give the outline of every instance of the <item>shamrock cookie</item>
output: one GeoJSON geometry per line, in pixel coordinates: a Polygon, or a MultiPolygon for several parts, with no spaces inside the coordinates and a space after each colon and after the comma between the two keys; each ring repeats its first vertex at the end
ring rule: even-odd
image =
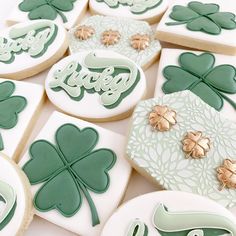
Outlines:
{"type": "Polygon", "coordinates": [[[90,11],[94,14],[98,14],[112,16],[120,17],[121,16],[127,18],[132,18],[138,20],[144,20],[149,22],[150,23],[154,23],[158,22],[163,14],[166,10],[168,6],[168,0],[138,0],[140,1],[134,0],[91,0],[89,1],[90,11]]]}
{"type": "Polygon", "coordinates": [[[189,51],[174,49],[163,49],[159,65],[159,69],[155,94],[156,97],[162,95],[185,90],[189,90],[198,95],[201,99],[214,108],[219,111],[228,118],[236,122],[236,56],[228,56],[204,52],[189,51]]]}
{"type": "Polygon", "coordinates": [[[161,191],[147,194],[137,197],[122,205],[110,218],[107,222],[102,232],[101,236],[170,236],[176,235],[181,236],[205,236],[236,235],[236,218],[227,210],[213,201],[193,194],[181,192],[169,191],[161,191]]]}
{"type": "Polygon", "coordinates": [[[228,120],[222,116],[213,108],[209,106],[193,93],[188,91],[184,91],[140,102],[134,111],[127,148],[128,159],[136,169],[148,178],[161,185],[164,189],[184,191],[190,192],[206,196],[229,208],[236,206],[236,177],[235,173],[236,163],[236,124],[228,120]]]}
{"type": "Polygon", "coordinates": [[[17,0],[14,9],[11,13],[7,19],[7,24],[13,24],[19,22],[25,22],[23,21],[42,19],[51,20],[57,23],[62,24],[66,29],[70,29],[72,27],[85,15],[87,8],[88,0],[44,0],[37,1],[33,0],[17,0]]]}
{"type": "Polygon", "coordinates": [[[16,161],[18,160],[19,153],[22,151],[23,145],[27,138],[30,130],[36,118],[37,113],[43,101],[44,90],[42,86],[24,82],[13,81],[0,78],[0,152],[3,153],[16,161]]]}
{"type": "Polygon", "coordinates": [[[175,0],[166,12],[157,28],[157,38],[160,40],[180,45],[207,51],[232,55],[236,55],[236,43],[234,39],[236,32],[236,18],[235,14],[236,10],[236,6],[233,0],[226,1],[216,0],[204,0],[198,1],[184,0],[175,0]]]}
{"type": "Polygon", "coordinates": [[[21,79],[29,77],[38,73],[44,70],[49,67],[62,57],[67,49],[68,45],[66,31],[62,26],[56,24],[51,21],[45,20],[37,20],[37,21],[21,23],[8,28],[0,32],[0,76],[7,78],[17,79],[21,79]]]}
{"type": "Polygon", "coordinates": [[[79,25],[69,31],[69,46],[71,54],[79,52],[83,50],[93,50],[97,49],[106,50],[106,49],[114,51],[128,57],[139,65],[143,68],[149,67],[157,58],[160,52],[161,48],[159,41],[155,39],[154,33],[148,23],[142,21],[138,21],[125,18],[97,16],[97,15],[89,18],[79,25]]]}
{"type": "Polygon", "coordinates": [[[24,171],[28,177],[32,185],[32,191],[34,195],[34,205],[36,209],[36,214],[49,221],[80,235],[99,235],[104,224],[113,211],[117,208],[127,186],[131,172],[131,168],[124,158],[125,146],[125,137],[106,130],[90,123],[56,112],[54,112],[47,123],[31,146],[21,162],[24,171]]]}
{"type": "Polygon", "coordinates": [[[29,183],[25,175],[17,165],[12,161],[8,158],[1,154],[0,155],[0,207],[1,211],[0,220],[0,235],[6,236],[9,235],[21,236],[25,230],[26,230],[32,219],[33,213],[32,203],[29,183]]]}
{"type": "Polygon", "coordinates": [[[61,110],[72,115],[95,121],[101,121],[121,119],[127,117],[139,100],[143,98],[146,88],[146,83],[145,76],[141,68],[129,59],[114,52],[110,51],[103,51],[85,51],[65,58],[53,66],[48,75],[45,84],[47,95],[51,102],[61,110]]]}

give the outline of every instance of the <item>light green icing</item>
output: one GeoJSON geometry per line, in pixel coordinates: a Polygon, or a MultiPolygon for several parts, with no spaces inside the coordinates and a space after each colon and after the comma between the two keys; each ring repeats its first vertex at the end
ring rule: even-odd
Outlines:
{"type": "Polygon", "coordinates": [[[213,108],[209,106],[198,97],[189,91],[184,91],[140,102],[133,113],[132,123],[128,140],[127,150],[128,158],[138,166],[146,175],[151,177],[165,189],[172,190],[190,192],[208,197],[226,207],[231,208],[236,206],[236,191],[227,189],[219,190],[221,185],[217,178],[216,168],[220,166],[225,158],[236,159],[236,124],[222,116],[213,108]],[[212,145],[207,157],[196,161],[186,158],[182,148],[181,141],[188,130],[202,131],[206,137],[209,137],[212,145]],[[148,121],[148,117],[153,108],[156,104],[163,105],[167,105],[177,113],[177,124],[168,132],[154,132],[148,121]]]}
{"type": "Polygon", "coordinates": [[[117,8],[121,4],[125,6],[130,6],[130,11],[134,14],[141,14],[146,12],[150,10],[159,6],[162,2],[162,0],[138,0],[140,1],[134,0],[97,0],[98,2],[102,2],[106,3],[109,7],[113,8],[117,8]]]}
{"type": "Polygon", "coordinates": [[[142,67],[146,65],[155,58],[160,51],[161,50],[161,46],[158,40],[155,39],[155,34],[154,32],[147,22],[134,20],[121,17],[117,17],[103,16],[96,15],[88,18],[83,22],[83,26],[84,25],[90,26],[96,29],[94,36],[86,40],[80,40],[74,36],[75,30],[76,32],[76,27],[69,31],[69,45],[71,53],[76,53],[82,50],[94,50],[98,49],[105,50],[111,50],[121,54],[129,58],[142,67]],[[149,47],[144,50],[139,51],[133,48],[130,43],[130,38],[137,34],[144,34],[149,35],[150,39],[149,47]],[[101,41],[101,36],[103,32],[111,29],[120,32],[121,38],[117,43],[113,45],[105,46],[101,41]]]}
{"type": "Polygon", "coordinates": [[[9,223],[13,216],[15,211],[16,205],[16,194],[14,190],[11,186],[4,182],[0,180],[0,201],[2,200],[5,204],[4,210],[3,211],[0,216],[0,231],[9,223]]]}
{"type": "Polygon", "coordinates": [[[147,236],[148,234],[148,229],[146,225],[141,221],[137,219],[133,222],[132,222],[130,226],[126,235],[127,236],[147,236]]]}
{"type": "MultiPolygon", "coordinates": [[[[166,235],[176,235],[182,236],[181,232],[185,232],[183,235],[192,236],[208,236],[206,235],[213,236],[217,236],[230,233],[232,236],[236,236],[236,226],[234,222],[225,217],[220,215],[203,212],[169,212],[166,207],[162,204],[160,204],[155,211],[153,219],[154,226],[159,230],[157,231],[171,233],[166,235]],[[206,234],[203,230],[207,229],[206,234]],[[174,232],[176,234],[170,234],[174,232]]],[[[161,234],[164,235],[166,234],[161,234]]]]}
{"type": "Polygon", "coordinates": [[[83,98],[85,89],[89,93],[96,93],[100,94],[100,99],[103,106],[107,108],[111,109],[119,105],[119,104],[126,96],[130,94],[140,79],[140,73],[136,65],[131,61],[126,59],[114,58],[105,58],[97,57],[94,53],[90,53],[85,56],[84,65],[79,65],[76,61],[72,61],[64,68],[56,71],[49,85],[51,89],[63,89],[70,97],[75,99],[79,101],[83,98]]]}
{"type": "Polygon", "coordinates": [[[42,21],[44,22],[39,22],[31,24],[25,27],[19,28],[13,27],[9,32],[9,39],[4,38],[0,36],[0,62],[5,63],[12,63],[17,55],[21,53],[26,52],[33,58],[42,56],[47,50],[49,45],[53,42],[56,36],[57,32],[57,26],[51,22],[47,21],[42,21]]]}

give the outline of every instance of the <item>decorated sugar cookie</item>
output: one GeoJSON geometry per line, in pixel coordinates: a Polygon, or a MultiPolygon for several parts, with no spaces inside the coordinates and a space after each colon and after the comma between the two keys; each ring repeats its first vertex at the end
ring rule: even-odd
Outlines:
{"type": "Polygon", "coordinates": [[[52,67],[46,79],[45,86],[48,97],[53,104],[63,111],[72,115],[95,121],[100,121],[120,119],[127,117],[140,99],[144,96],[146,88],[145,76],[141,68],[135,63],[126,57],[111,51],[85,51],[67,57],[56,64],[52,67]]]}
{"type": "Polygon", "coordinates": [[[91,13],[112,16],[120,17],[120,16],[128,18],[132,18],[138,20],[144,20],[149,22],[150,23],[154,23],[158,22],[163,14],[166,10],[168,6],[168,1],[166,0],[112,0],[90,0],[89,3],[91,13]]]}
{"type": "Polygon", "coordinates": [[[30,20],[35,20],[40,19],[51,20],[59,24],[63,24],[66,29],[69,29],[75,25],[84,15],[87,9],[88,1],[89,0],[42,0],[38,1],[32,0],[16,0],[15,7],[7,19],[7,24],[13,24],[18,22],[22,22],[30,20]]]}
{"type": "Polygon", "coordinates": [[[1,212],[0,219],[0,235],[23,235],[23,233],[27,228],[32,219],[33,215],[32,210],[32,202],[29,183],[25,175],[17,165],[7,157],[1,154],[0,155],[0,208],[1,212]]]}
{"type": "Polygon", "coordinates": [[[62,57],[66,50],[68,46],[67,37],[65,29],[60,25],[55,24],[51,21],[45,20],[38,20],[32,22],[28,21],[24,23],[17,24],[11,27],[5,29],[0,32],[0,76],[7,78],[16,79],[21,79],[29,77],[38,73],[44,70],[49,67],[62,57]]]}
{"type": "Polygon", "coordinates": [[[155,35],[150,26],[146,22],[133,20],[125,18],[97,16],[99,15],[88,18],[82,23],[77,26],[69,31],[69,47],[72,54],[85,50],[106,49],[115,51],[129,58],[134,61],[143,68],[146,68],[151,65],[158,56],[160,52],[161,48],[159,41],[155,39],[155,35]]]}
{"type": "Polygon", "coordinates": [[[186,90],[190,90],[211,106],[228,118],[236,122],[236,56],[228,56],[205,52],[189,51],[174,49],[163,49],[160,61],[155,93],[155,97],[165,94],[186,90]]]}
{"type": "Polygon", "coordinates": [[[125,137],[106,130],[97,126],[57,112],[54,112],[47,123],[33,143],[30,146],[21,163],[24,171],[28,177],[31,184],[34,197],[34,205],[36,210],[36,214],[45,219],[79,235],[99,235],[104,224],[113,211],[116,209],[121,200],[128,183],[131,172],[131,168],[124,158],[125,146],[125,137]]]}
{"type": "Polygon", "coordinates": [[[233,0],[226,1],[214,0],[202,0],[198,1],[188,0],[175,0],[169,7],[157,28],[157,38],[160,40],[188,47],[219,53],[232,55],[236,55],[236,43],[234,39],[236,31],[236,7],[233,0]]]}
{"type": "Polygon", "coordinates": [[[127,149],[128,159],[134,167],[148,178],[161,185],[164,189],[184,191],[190,192],[206,196],[229,208],[236,206],[236,179],[235,170],[236,166],[235,162],[236,158],[236,124],[232,121],[228,120],[213,108],[208,105],[200,98],[189,91],[184,91],[144,101],[139,103],[134,112],[128,142],[127,149]]]}
{"type": "Polygon", "coordinates": [[[13,81],[5,79],[0,79],[0,143],[0,152],[15,160],[18,160],[18,155],[22,149],[30,128],[33,123],[41,104],[43,101],[44,90],[42,86],[24,82],[13,81]]]}
{"type": "Polygon", "coordinates": [[[172,236],[176,235],[181,236],[212,236],[229,235],[233,236],[236,235],[236,218],[227,210],[213,201],[196,195],[182,192],[173,191],[163,191],[159,192],[154,192],[137,197],[122,205],[110,218],[107,222],[102,232],[101,236],[111,236],[109,235],[119,236],[172,236]]]}

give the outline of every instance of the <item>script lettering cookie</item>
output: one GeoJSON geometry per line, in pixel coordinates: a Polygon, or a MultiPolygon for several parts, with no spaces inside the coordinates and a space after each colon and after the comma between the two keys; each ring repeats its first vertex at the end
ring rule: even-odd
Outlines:
{"type": "Polygon", "coordinates": [[[235,198],[236,194],[235,168],[236,164],[236,124],[222,116],[216,110],[205,103],[199,97],[188,91],[184,91],[140,102],[134,112],[128,142],[127,149],[128,159],[132,165],[146,177],[161,185],[164,189],[190,192],[209,197],[226,207],[230,208],[236,206],[235,198]]]}
{"type": "Polygon", "coordinates": [[[139,100],[141,100],[145,93],[146,87],[146,83],[145,76],[141,68],[129,59],[111,51],[85,51],[67,57],[60,61],[51,68],[45,82],[46,92],[50,101],[61,110],[72,115],[95,121],[101,121],[121,119],[127,117],[139,100]]]}
{"type": "Polygon", "coordinates": [[[79,235],[88,235],[92,236],[99,235],[104,224],[111,214],[118,206],[126,189],[131,172],[131,168],[124,158],[125,146],[125,137],[106,130],[90,123],[56,112],[54,112],[47,123],[29,149],[22,160],[23,169],[29,179],[32,186],[32,192],[34,196],[34,205],[36,209],[36,214],[49,221],[73,232],[79,235]]]}
{"type": "Polygon", "coordinates": [[[94,14],[98,14],[111,16],[131,18],[138,20],[144,20],[149,22],[150,23],[154,23],[158,22],[163,14],[166,10],[168,6],[168,1],[166,0],[138,0],[140,1],[132,0],[91,0],[89,1],[90,11],[94,14]]]}
{"type": "Polygon", "coordinates": [[[143,21],[138,21],[125,18],[97,16],[88,17],[83,23],[82,23],[69,31],[69,46],[71,54],[79,52],[83,50],[94,50],[98,49],[105,50],[111,50],[126,56],[132,60],[145,69],[151,65],[157,58],[160,52],[161,48],[159,41],[155,39],[155,35],[149,24],[143,21]]]}
{"type": "Polygon", "coordinates": [[[33,215],[33,211],[32,202],[29,183],[25,175],[19,167],[12,161],[7,157],[1,154],[0,155],[0,207],[1,211],[0,220],[0,235],[9,235],[22,236],[24,231],[26,230],[32,219],[33,215]]]}
{"type": "Polygon", "coordinates": [[[66,29],[70,29],[72,27],[85,15],[87,8],[88,0],[42,0],[38,1],[32,0],[16,0],[15,7],[7,19],[7,24],[14,24],[14,23],[40,19],[51,20],[57,23],[62,24],[66,29]]]}
{"type": "Polygon", "coordinates": [[[18,157],[28,136],[29,130],[32,126],[36,118],[37,113],[43,101],[44,90],[42,86],[24,82],[13,81],[5,79],[0,79],[0,143],[0,152],[8,156],[16,161],[18,160],[18,157]]]}
{"type": "Polygon", "coordinates": [[[226,1],[216,0],[202,0],[198,1],[184,0],[175,0],[166,12],[157,28],[157,38],[160,40],[188,47],[219,53],[232,55],[236,55],[236,43],[234,39],[236,32],[236,7],[233,0],[226,1]]]}
{"type": "Polygon", "coordinates": [[[181,236],[211,236],[230,235],[232,236],[236,234],[236,218],[231,213],[221,206],[214,202],[206,198],[201,197],[197,195],[182,192],[168,191],[161,191],[147,194],[137,197],[122,205],[110,218],[107,222],[102,232],[101,236],[152,236],[172,236],[176,235],[181,236]]]}
{"type": "Polygon", "coordinates": [[[190,51],[175,49],[163,49],[160,61],[155,92],[155,97],[165,94],[186,90],[190,90],[211,106],[231,120],[236,121],[236,56],[228,56],[204,52],[190,51]]]}
{"type": "Polygon", "coordinates": [[[45,20],[39,20],[31,22],[20,23],[1,31],[0,34],[0,76],[7,78],[16,79],[23,79],[29,77],[38,73],[46,69],[52,65],[62,57],[67,49],[68,45],[66,32],[64,28],[60,25],[55,24],[51,21],[45,20]]]}

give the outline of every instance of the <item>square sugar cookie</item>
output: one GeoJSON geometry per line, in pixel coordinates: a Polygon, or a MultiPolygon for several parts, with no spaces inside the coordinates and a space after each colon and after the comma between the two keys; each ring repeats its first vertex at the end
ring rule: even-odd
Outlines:
{"type": "Polygon", "coordinates": [[[175,49],[163,49],[160,60],[155,92],[155,97],[171,93],[185,90],[189,90],[191,91],[200,97],[207,103],[219,111],[227,118],[236,121],[236,56],[230,56],[204,52],[175,49]]]}
{"type": "Polygon", "coordinates": [[[79,235],[84,235],[95,236],[99,235],[106,221],[118,206],[126,189],[131,173],[131,167],[125,159],[125,137],[92,124],[63,114],[58,112],[54,112],[31,146],[23,158],[20,164],[31,182],[34,199],[34,203],[37,215],[51,222],[79,235]]]}
{"type": "Polygon", "coordinates": [[[65,0],[52,1],[52,4],[48,5],[50,1],[44,0],[40,1],[26,0],[17,0],[13,9],[6,20],[7,24],[11,25],[18,22],[22,22],[30,20],[43,19],[54,20],[56,23],[63,24],[66,29],[70,29],[71,27],[75,26],[77,22],[79,22],[86,13],[88,5],[88,0],[69,0],[65,1],[65,0]]]}
{"type": "Polygon", "coordinates": [[[203,0],[199,1],[181,0],[174,0],[166,12],[157,28],[157,38],[160,40],[172,43],[179,45],[203,50],[232,55],[236,55],[236,43],[235,39],[236,35],[236,23],[235,18],[236,6],[234,0],[220,1],[222,0],[203,0]]]}
{"type": "Polygon", "coordinates": [[[25,82],[13,81],[1,78],[0,81],[0,147],[0,152],[11,158],[16,161],[18,161],[19,155],[23,148],[23,146],[28,137],[31,128],[35,121],[37,117],[38,112],[44,100],[44,88],[40,85],[25,82]]]}

